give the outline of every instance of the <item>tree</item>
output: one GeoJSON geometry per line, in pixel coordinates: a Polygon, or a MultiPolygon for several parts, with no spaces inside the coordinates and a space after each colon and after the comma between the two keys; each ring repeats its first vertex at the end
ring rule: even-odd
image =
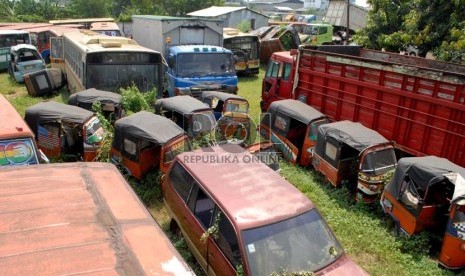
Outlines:
{"type": "MultiPolygon", "coordinates": [[[[457,35],[464,27],[465,17],[464,0],[367,0],[372,7],[369,12],[369,16],[366,28],[357,34],[354,38],[356,42],[369,48],[375,49],[379,49],[383,48],[389,51],[399,51],[405,45],[417,45],[421,56],[425,56],[428,51],[439,52],[439,48],[446,45],[449,45],[452,40],[456,42],[449,49],[461,49],[460,45],[465,42],[463,36],[457,35]]],[[[452,55],[441,55],[441,57],[448,58],[454,56],[460,56],[460,54],[454,54],[452,55]]],[[[450,61],[454,61],[453,57],[450,61]]]]}
{"type": "Polygon", "coordinates": [[[86,0],[72,0],[70,5],[70,9],[72,12],[74,17],[79,18],[91,18],[106,17],[110,15],[111,0],[94,0],[90,1],[86,0]]]}

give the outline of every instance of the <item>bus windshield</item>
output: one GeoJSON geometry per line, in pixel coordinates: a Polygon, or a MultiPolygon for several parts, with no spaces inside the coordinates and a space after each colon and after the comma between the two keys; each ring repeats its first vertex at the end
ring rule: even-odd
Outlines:
{"type": "Polygon", "coordinates": [[[204,53],[200,54],[198,52],[192,53],[179,54],[177,64],[178,67],[176,71],[178,72],[179,76],[184,77],[192,77],[215,76],[219,76],[236,74],[234,66],[234,61],[231,54],[227,53],[204,53]]]}
{"type": "Polygon", "coordinates": [[[87,69],[87,80],[86,87],[107,91],[117,92],[119,88],[125,88],[134,84],[142,92],[150,91],[154,88],[157,88],[160,81],[159,77],[161,68],[161,64],[159,64],[157,58],[147,53],[122,53],[106,52],[89,55],[87,69]]]}
{"type": "Polygon", "coordinates": [[[248,59],[257,59],[258,57],[259,42],[257,37],[236,37],[234,38],[230,38],[226,40],[225,39],[224,46],[225,48],[233,50],[233,52],[238,52],[238,51],[242,52],[246,55],[248,59]]]}
{"type": "Polygon", "coordinates": [[[14,34],[0,34],[0,47],[9,47],[14,46],[20,44],[30,44],[29,34],[21,32],[22,33],[14,34]]]}

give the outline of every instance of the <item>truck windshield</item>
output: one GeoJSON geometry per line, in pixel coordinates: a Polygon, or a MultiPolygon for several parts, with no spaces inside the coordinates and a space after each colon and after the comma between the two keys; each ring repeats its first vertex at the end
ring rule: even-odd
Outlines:
{"type": "Polygon", "coordinates": [[[274,272],[278,273],[283,270],[290,273],[304,271],[316,271],[328,265],[340,257],[343,251],[339,244],[316,209],[310,211],[295,217],[272,224],[257,228],[242,231],[244,245],[251,275],[270,275],[274,272]]]}
{"type": "Polygon", "coordinates": [[[198,52],[194,53],[179,54],[177,62],[177,69],[176,71],[180,77],[195,77],[214,76],[235,75],[234,61],[232,54],[228,53],[201,53],[198,52]]]}
{"type": "Polygon", "coordinates": [[[362,171],[368,175],[372,175],[375,176],[383,174],[390,170],[394,168],[396,164],[396,160],[395,153],[393,148],[388,148],[382,150],[374,151],[367,154],[362,162],[362,171]]]}
{"type": "Polygon", "coordinates": [[[24,165],[37,164],[39,163],[36,151],[32,139],[28,138],[29,139],[20,139],[0,140],[0,168],[4,166],[24,165]]]}

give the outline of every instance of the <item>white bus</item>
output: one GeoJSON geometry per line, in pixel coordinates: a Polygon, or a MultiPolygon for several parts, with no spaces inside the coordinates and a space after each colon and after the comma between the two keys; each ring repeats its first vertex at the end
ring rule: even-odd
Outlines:
{"type": "Polygon", "coordinates": [[[100,34],[87,30],[76,30],[63,33],[61,37],[57,37],[51,38],[51,66],[61,68],[65,74],[68,82],[68,87],[71,93],[77,92],[91,88],[107,91],[118,92],[119,88],[124,88],[135,84],[141,92],[150,91],[155,88],[157,92],[162,90],[162,72],[163,68],[162,57],[160,53],[137,44],[134,40],[124,37],[108,36],[100,34]]]}

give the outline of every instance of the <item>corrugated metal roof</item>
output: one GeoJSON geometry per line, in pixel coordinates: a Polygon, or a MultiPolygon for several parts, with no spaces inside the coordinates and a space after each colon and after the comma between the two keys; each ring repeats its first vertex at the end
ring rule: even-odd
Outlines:
{"type": "MultiPolygon", "coordinates": [[[[191,20],[195,20],[194,18],[190,17],[180,17],[166,16],[148,15],[133,15],[132,18],[136,18],[143,19],[161,21],[174,21],[191,20]]],[[[204,20],[211,21],[215,21],[213,22],[220,21],[217,19],[206,19],[204,20]]]]}
{"type": "Polygon", "coordinates": [[[246,7],[223,7],[213,6],[208,8],[192,12],[187,14],[187,15],[191,16],[206,17],[215,17],[229,13],[244,9],[246,9],[246,7]]]}

